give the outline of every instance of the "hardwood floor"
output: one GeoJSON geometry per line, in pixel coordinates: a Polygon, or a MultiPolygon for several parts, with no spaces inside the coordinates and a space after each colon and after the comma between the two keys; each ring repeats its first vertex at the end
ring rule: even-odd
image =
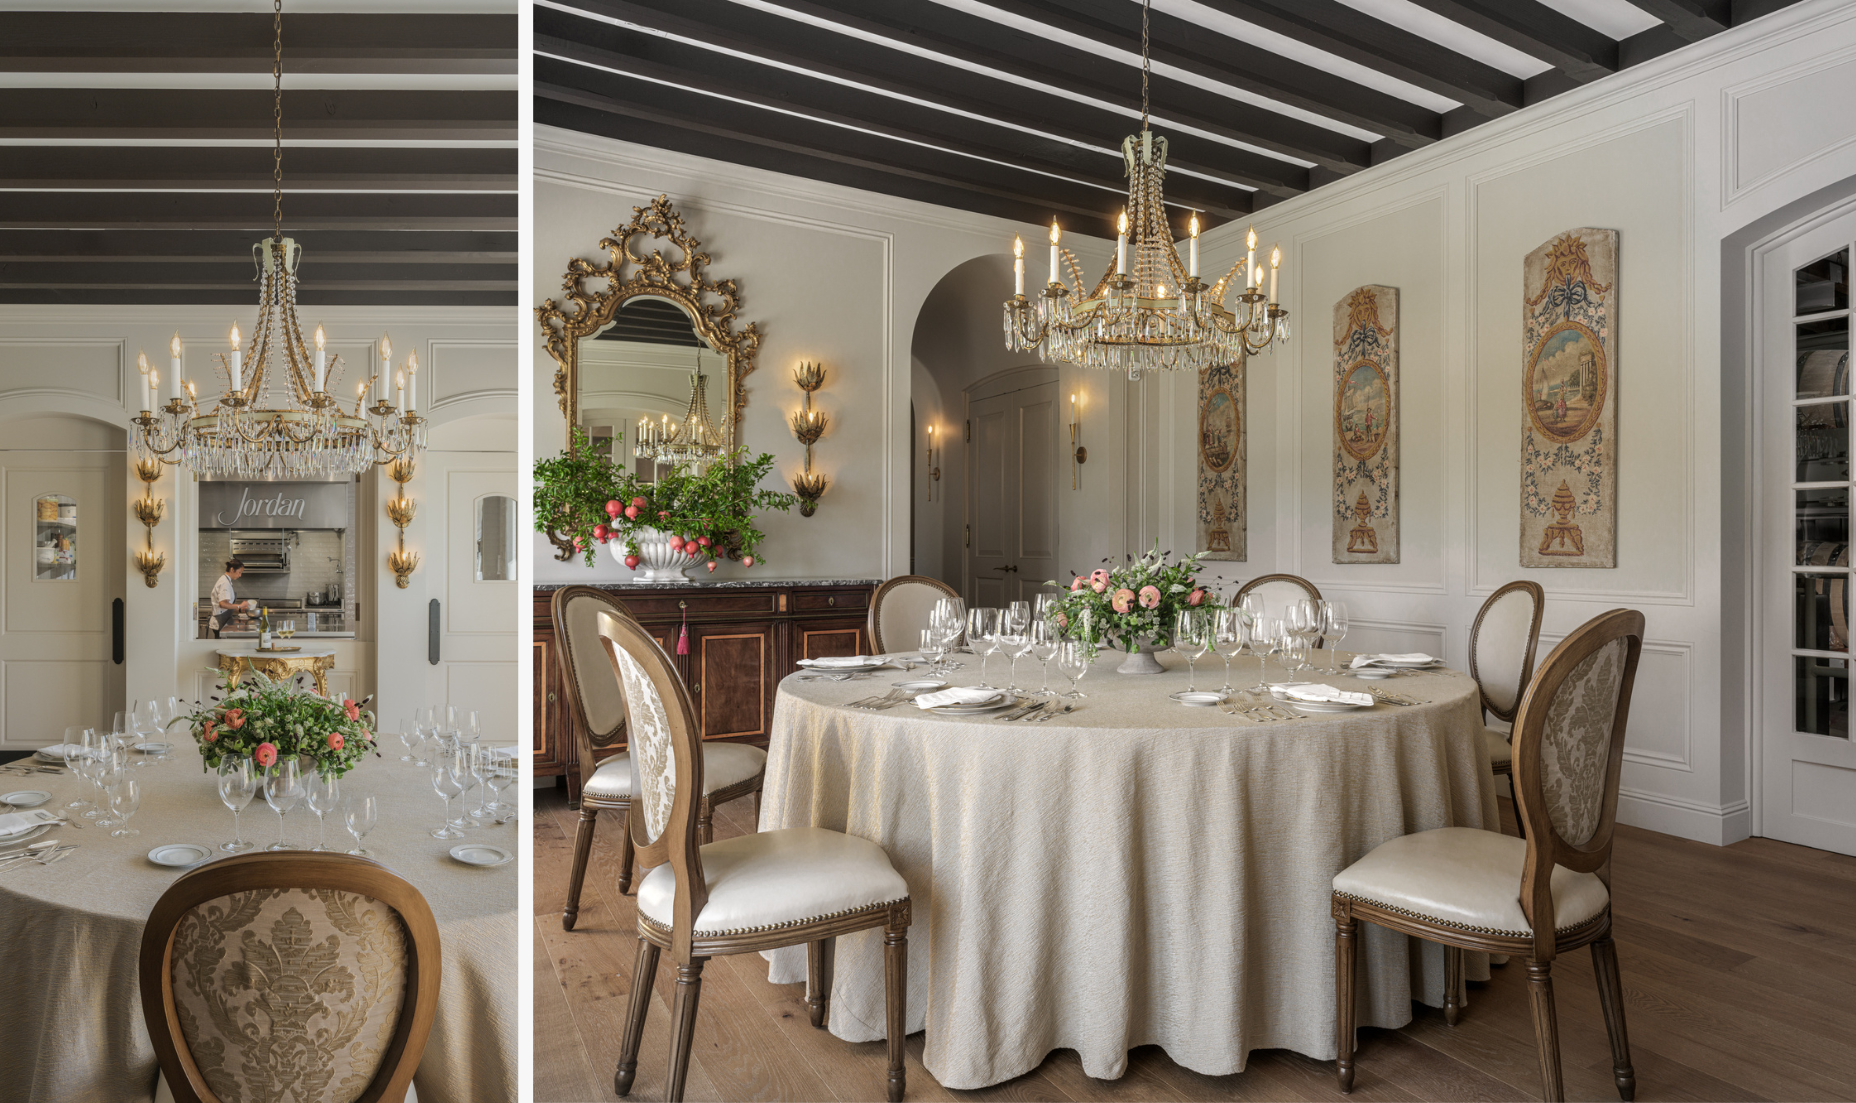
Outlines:
{"type": "MultiPolygon", "coordinates": [[[[1758,838],[1721,849],[1620,825],[1615,854],[1615,921],[1639,1100],[1856,1100],[1856,859],[1758,838]]],[[[1456,1029],[1445,1026],[1441,1010],[1419,1006],[1414,1021],[1399,1030],[1361,1030],[1355,1092],[1344,1098],[1335,1089],[1333,1065],[1285,1051],[1254,1051],[1244,1073],[1214,1078],[1183,1069],[1152,1045],[1133,1051],[1125,1077],[1108,1082],[1087,1077],[1073,1051],[1055,1051],[1032,1073],[980,1092],[941,1088],[921,1065],[922,1035],[909,1038],[909,1100],[1494,1100],[1539,1098],[1539,1079],[1523,971],[1511,964],[1470,989],[1469,1006],[1456,1029]]],[[[612,1078],[636,943],[632,900],[617,893],[616,820],[602,818],[575,933],[563,932],[560,919],[577,816],[558,790],[537,792],[535,824],[535,1099],[540,1103],[613,1101],[612,1078]]],[[[707,970],[686,1094],[688,1100],[878,1100],[884,1098],[884,1044],[849,1044],[809,1026],[801,985],[773,986],[756,956],[713,959],[707,970]]],[[[1568,1099],[1617,1100],[1589,956],[1581,950],[1554,970],[1568,1099]]],[[[631,1100],[659,1100],[663,1093],[671,970],[661,967],[631,1100]]],[[[751,799],[718,809],[717,839],[753,830],[751,799]]]]}

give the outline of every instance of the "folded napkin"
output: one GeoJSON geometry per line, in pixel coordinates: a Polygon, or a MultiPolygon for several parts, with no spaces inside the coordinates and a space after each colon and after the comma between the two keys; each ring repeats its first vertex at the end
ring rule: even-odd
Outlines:
{"type": "Polygon", "coordinates": [[[1365,693],[1345,691],[1323,684],[1305,684],[1283,687],[1284,695],[1293,700],[1319,702],[1343,703],[1361,706],[1372,706],[1376,701],[1370,694],[1365,693]]]}
{"type": "Polygon", "coordinates": [[[18,834],[44,823],[57,821],[59,817],[53,812],[43,809],[32,809],[24,811],[0,815],[0,839],[18,834]]]}
{"type": "Polygon", "coordinates": [[[975,705],[988,703],[1001,699],[1002,691],[994,689],[985,689],[977,687],[953,687],[947,689],[917,696],[914,700],[918,707],[925,709],[948,705],[975,705]]]}
{"type": "Polygon", "coordinates": [[[1437,661],[1433,656],[1423,653],[1405,653],[1403,654],[1379,654],[1375,655],[1363,654],[1357,656],[1350,664],[1350,668],[1356,669],[1383,663],[1398,663],[1425,664],[1437,661]]]}
{"type": "MultiPolygon", "coordinates": [[[[38,749],[39,753],[44,756],[50,758],[62,758],[65,753],[66,744],[59,744],[38,749]]],[[[75,750],[82,750],[81,745],[77,745],[75,750]]]]}
{"type": "Polygon", "coordinates": [[[890,662],[889,657],[881,655],[873,656],[855,655],[857,656],[829,656],[812,659],[799,659],[799,665],[823,669],[846,668],[855,668],[890,662]]]}

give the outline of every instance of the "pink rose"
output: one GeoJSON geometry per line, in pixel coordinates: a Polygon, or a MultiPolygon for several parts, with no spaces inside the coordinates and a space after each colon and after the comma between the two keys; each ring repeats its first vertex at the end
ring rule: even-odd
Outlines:
{"type": "Polygon", "coordinates": [[[365,739],[370,743],[374,742],[374,736],[372,732],[365,729],[363,729],[362,733],[365,739]]]}
{"type": "Polygon", "coordinates": [[[1141,588],[1139,592],[1139,603],[1143,608],[1150,609],[1156,608],[1160,604],[1161,598],[1160,592],[1155,586],[1149,585],[1141,588]]]}
{"type": "Polygon", "coordinates": [[[1085,588],[1089,585],[1089,580],[1083,576],[1076,576],[1071,584],[1070,589],[1072,592],[1079,591],[1085,588]]]}
{"type": "Polygon", "coordinates": [[[360,716],[360,709],[358,703],[350,699],[343,702],[343,706],[348,720],[352,722],[358,720],[360,716]]]}
{"type": "Polygon", "coordinates": [[[241,728],[244,723],[244,717],[243,710],[235,708],[227,710],[224,714],[224,719],[228,728],[234,730],[241,728]]]}
{"type": "Polygon", "coordinates": [[[257,765],[263,768],[268,768],[276,763],[278,756],[278,751],[274,744],[267,741],[259,744],[253,754],[253,758],[257,765]]]}
{"type": "Polygon", "coordinates": [[[1202,589],[1194,589],[1188,596],[1187,602],[1191,606],[1199,606],[1205,598],[1205,591],[1202,589]]]}
{"type": "Polygon", "coordinates": [[[328,746],[335,751],[339,751],[343,749],[345,742],[344,737],[339,733],[330,733],[327,737],[328,746]]]}
{"type": "Polygon", "coordinates": [[[203,741],[207,743],[217,742],[218,734],[212,721],[207,721],[204,726],[203,741]]]}
{"type": "Polygon", "coordinates": [[[1117,590],[1113,596],[1111,603],[1113,610],[1120,615],[1129,613],[1136,599],[1136,594],[1129,589],[1123,588],[1117,590]]]}
{"type": "Polygon", "coordinates": [[[1069,625],[1069,619],[1066,613],[1059,611],[1055,616],[1055,621],[1059,629],[1067,629],[1069,625]]]}
{"type": "Polygon", "coordinates": [[[1106,582],[1099,580],[1091,582],[1091,587],[1094,592],[1099,594],[1105,592],[1107,588],[1106,582]]]}
{"type": "Polygon", "coordinates": [[[1098,568],[1091,573],[1090,578],[1092,582],[1106,583],[1110,577],[1109,572],[1105,569],[1098,568]]]}

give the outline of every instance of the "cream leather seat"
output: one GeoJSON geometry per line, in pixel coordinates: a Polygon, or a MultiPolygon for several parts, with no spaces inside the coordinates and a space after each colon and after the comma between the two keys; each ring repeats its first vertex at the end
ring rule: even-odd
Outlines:
{"type": "Polygon", "coordinates": [[[1490,728],[1485,727],[1483,731],[1487,752],[1495,773],[1510,773],[1513,752],[1509,734],[1490,728]]]}
{"type": "MultiPolygon", "coordinates": [[[[763,773],[767,756],[764,750],[747,744],[715,742],[704,745],[704,796],[751,781],[763,773]]],[[[591,778],[583,782],[582,795],[605,800],[628,800],[632,796],[630,754],[623,752],[601,762],[591,778]]]]}
{"type": "Polygon", "coordinates": [[[913,651],[919,646],[922,630],[928,628],[930,616],[937,602],[944,598],[958,598],[957,592],[948,584],[926,576],[906,575],[887,580],[878,587],[872,596],[867,627],[871,651],[879,654],[891,651],[913,651]]]}
{"type": "MultiPolygon", "coordinates": [[[[866,839],[818,828],[798,828],[756,833],[702,846],[701,863],[709,898],[692,928],[696,934],[713,935],[744,932],[806,922],[860,909],[895,903],[909,896],[908,884],[894,869],[882,848],[866,839]]],[[[636,896],[640,914],[663,927],[671,926],[676,884],[674,869],[668,862],[650,871],[641,882],[636,896]]]]}
{"type": "MultiPolygon", "coordinates": [[[[1442,828],[1397,838],[1383,844],[1335,877],[1332,888],[1336,894],[1465,930],[1531,938],[1533,929],[1520,904],[1518,892],[1528,845],[1521,838],[1474,828],[1442,828]]],[[[1577,873],[1556,865],[1551,880],[1555,931],[1576,927],[1599,915],[1609,903],[1609,891],[1595,873],[1577,873]]]]}

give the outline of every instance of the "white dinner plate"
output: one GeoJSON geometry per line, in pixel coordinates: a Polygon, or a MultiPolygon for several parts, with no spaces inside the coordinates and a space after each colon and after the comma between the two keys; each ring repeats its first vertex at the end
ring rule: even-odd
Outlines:
{"type": "Polygon", "coordinates": [[[1374,665],[1395,669],[1428,669],[1443,665],[1442,660],[1434,659],[1428,662],[1417,662],[1382,660],[1376,660],[1374,665]]]}
{"type": "Polygon", "coordinates": [[[1002,691],[996,698],[989,702],[970,704],[955,704],[933,707],[926,710],[933,713],[945,715],[974,715],[1000,711],[1019,703],[1018,698],[1011,693],[1002,691]]]}
{"type": "Polygon", "coordinates": [[[170,752],[172,748],[172,743],[151,741],[136,745],[135,749],[142,753],[155,756],[164,755],[170,752]]]}
{"type": "Polygon", "coordinates": [[[451,848],[449,853],[452,858],[464,864],[482,867],[494,867],[503,865],[513,860],[514,855],[502,848],[492,845],[476,843],[467,843],[451,848]]]}
{"type": "Polygon", "coordinates": [[[39,758],[49,762],[64,763],[64,744],[61,744],[38,749],[34,754],[39,758]]]}
{"type": "Polygon", "coordinates": [[[4,803],[19,809],[27,809],[36,807],[45,803],[50,799],[50,794],[44,791],[24,790],[4,794],[0,794],[0,803],[4,803]]]}
{"type": "Polygon", "coordinates": [[[1398,671],[1385,667],[1364,667],[1347,671],[1347,673],[1354,677],[1371,680],[1381,680],[1389,678],[1395,675],[1398,671]]]}
{"type": "Polygon", "coordinates": [[[1222,703],[1225,699],[1221,693],[1210,691],[1196,691],[1188,692],[1182,691],[1171,695],[1179,704],[1195,707],[1210,707],[1222,703]]]}
{"type": "Polygon", "coordinates": [[[921,679],[919,680],[908,680],[892,683],[894,688],[919,692],[926,692],[946,688],[948,683],[943,679],[921,679]]]}
{"type": "Polygon", "coordinates": [[[1289,700],[1286,690],[1288,687],[1301,686],[1312,684],[1307,682],[1272,683],[1269,687],[1269,691],[1276,700],[1285,702],[1289,700]]]}
{"type": "MultiPolygon", "coordinates": [[[[0,835],[0,846],[11,848],[17,846],[47,833],[56,825],[49,823],[43,823],[27,828],[24,832],[8,835],[0,835]]],[[[8,854],[13,853],[9,849],[8,854]]]]}
{"type": "Polygon", "coordinates": [[[212,851],[201,845],[184,843],[159,846],[148,852],[148,860],[158,865],[175,868],[189,868],[205,861],[213,856],[212,851]]]}
{"type": "Polygon", "coordinates": [[[1345,713],[1373,707],[1372,706],[1345,702],[1305,701],[1291,699],[1287,702],[1291,708],[1308,713],[1345,713]]]}

